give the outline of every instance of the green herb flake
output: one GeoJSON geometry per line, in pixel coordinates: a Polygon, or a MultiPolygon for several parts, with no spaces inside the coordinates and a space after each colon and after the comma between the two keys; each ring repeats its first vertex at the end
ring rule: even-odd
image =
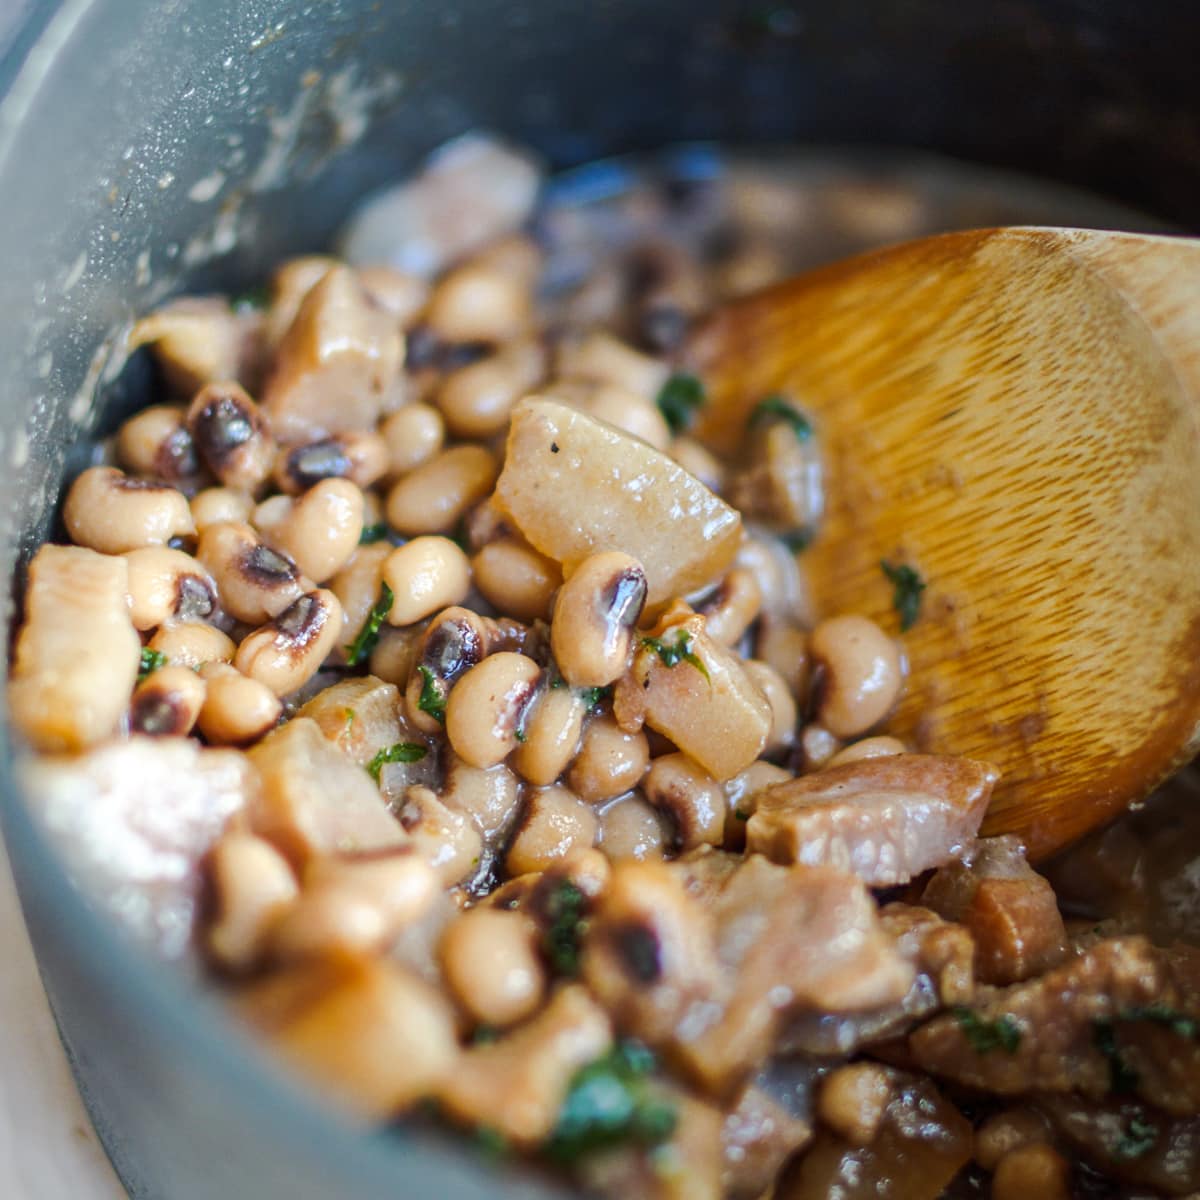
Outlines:
{"type": "Polygon", "coordinates": [[[385,582],[381,588],[380,598],[370,611],[362,628],[354,639],[346,648],[347,663],[352,667],[358,666],[368,658],[378,641],[380,629],[394,603],[394,592],[385,582]]]}
{"type": "Polygon", "coordinates": [[[1096,1020],[1093,1025],[1093,1043],[1098,1052],[1108,1060],[1111,1091],[1118,1094],[1131,1092],[1135,1089],[1139,1081],[1138,1073],[1126,1063],[1117,1044],[1113,1022],[1105,1020],[1096,1020]]]}
{"type": "Polygon", "coordinates": [[[1129,1120],[1121,1137],[1113,1148],[1114,1157],[1127,1161],[1141,1158],[1152,1148],[1158,1137],[1159,1132],[1157,1127],[1135,1116],[1129,1120]]]}
{"type": "Polygon", "coordinates": [[[613,692],[612,684],[583,690],[578,693],[590,712],[599,708],[605,700],[609,698],[613,692]]]}
{"type": "Polygon", "coordinates": [[[690,426],[696,412],[704,402],[705,394],[702,382],[694,375],[683,373],[675,373],[668,378],[657,395],[656,403],[673,433],[679,433],[690,426]]]}
{"type": "Polygon", "coordinates": [[[683,629],[679,629],[674,644],[670,644],[664,638],[648,637],[642,638],[642,644],[653,651],[666,667],[672,668],[683,662],[693,666],[711,686],[711,679],[708,669],[699,657],[694,652],[691,632],[683,629]]]}
{"type": "Polygon", "coordinates": [[[506,1157],[510,1153],[510,1148],[507,1138],[497,1129],[487,1126],[481,1126],[476,1129],[473,1136],[474,1144],[479,1153],[490,1159],[498,1159],[506,1157]]]}
{"type": "Polygon", "coordinates": [[[436,677],[430,668],[421,664],[418,669],[423,681],[421,692],[418,701],[418,708],[443,724],[445,723],[445,700],[441,694],[436,677]]]}
{"type": "Polygon", "coordinates": [[[567,979],[578,976],[581,941],[586,927],[586,897],[580,888],[571,880],[562,880],[550,893],[543,906],[545,926],[542,938],[542,950],[554,974],[567,979]]]}
{"type": "Polygon", "coordinates": [[[781,395],[773,394],[763,399],[754,410],[750,420],[752,426],[775,420],[780,420],[790,425],[797,439],[802,442],[810,441],[813,433],[811,422],[781,395]]]}
{"type": "Polygon", "coordinates": [[[799,553],[807,549],[812,543],[815,537],[815,530],[809,527],[803,527],[798,529],[788,531],[780,535],[780,539],[792,553],[799,553]]]}
{"type": "Polygon", "coordinates": [[[514,732],[515,740],[519,743],[525,743],[527,740],[527,735],[525,731],[522,727],[518,726],[514,732]]]}
{"type": "Polygon", "coordinates": [[[235,313],[265,311],[270,305],[271,299],[270,290],[267,285],[262,284],[235,294],[230,298],[230,307],[235,313]]]}
{"type": "Polygon", "coordinates": [[[139,669],[137,678],[140,682],[156,671],[167,665],[167,656],[162,652],[146,647],[142,647],[140,655],[139,669]]]}
{"type": "Polygon", "coordinates": [[[1150,1022],[1167,1028],[1182,1038],[1193,1041],[1200,1040],[1200,1022],[1166,1005],[1156,1004],[1137,1007],[1121,1011],[1117,1016],[1117,1020],[1150,1022]]]}
{"type": "Polygon", "coordinates": [[[881,560],[880,566],[884,574],[893,585],[893,607],[900,617],[900,626],[902,633],[911,628],[918,618],[921,605],[921,597],[927,585],[918,572],[910,566],[893,564],[886,560],[881,560]]]}
{"type": "Polygon", "coordinates": [[[359,544],[364,545],[372,544],[387,540],[389,536],[389,528],[385,521],[364,526],[360,535],[359,544]]]}
{"type": "Polygon", "coordinates": [[[606,1055],[578,1071],[573,1078],[554,1130],[545,1147],[546,1156],[557,1162],[570,1163],[597,1151],[631,1143],[645,1147],[659,1146],[674,1133],[678,1119],[676,1108],[667,1098],[654,1092],[647,1082],[655,1064],[654,1056],[640,1043],[622,1042],[606,1055]]]}
{"type": "Polygon", "coordinates": [[[953,1015],[975,1053],[986,1054],[998,1049],[1010,1054],[1015,1054],[1021,1042],[1022,1032],[1018,1023],[1007,1013],[994,1020],[986,1020],[969,1008],[959,1006],[952,1009],[953,1015]]]}
{"type": "Polygon", "coordinates": [[[494,1043],[500,1039],[500,1032],[495,1026],[488,1024],[479,1024],[473,1032],[471,1038],[471,1045],[485,1045],[494,1043]]]}
{"type": "Polygon", "coordinates": [[[427,755],[427,748],[416,743],[400,742],[377,752],[366,765],[366,769],[373,779],[378,782],[384,765],[390,763],[411,763],[419,761],[427,755]]]}
{"type": "Polygon", "coordinates": [[[353,726],[356,719],[356,713],[354,709],[348,707],[343,709],[344,723],[344,732],[349,732],[353,726]]]}

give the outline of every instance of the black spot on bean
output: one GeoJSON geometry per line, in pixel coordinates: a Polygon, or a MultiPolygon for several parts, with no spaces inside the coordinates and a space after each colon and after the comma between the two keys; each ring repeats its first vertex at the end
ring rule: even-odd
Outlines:
{"type": "Polygon", "coordinates": [[[212,614],[216,606],[216,593],[207,580],[197,575],[182,575],[177,579],[175,613],[181,620],[191,621],[205,618],[212,614]]]}
{"type": "Polygon", "coordinates": [[[197,449],[209,467],[219,473],[239,449],[251,440],[259,431],[260,421],[256,414],[246,408],[234,394],[216,395],[197,412],[192,419],[192,435],[197,449]]]}
{"type": "Polygon", "coordinates": [[[278,631],[299,645],[305,645],[315,639],[322,629],[328,618],[326,607],[313,594],[309,593],[299,597],[275,619],[274,624],[278,631]]]}
{"type": "Polygon", "coordinates": [[[192,477],[199,472],[199,462],[191,435],[187,428],[181,424],[175,429],[161,442],[155,455],[154,466],[155,471],[162,479],[173,482],[192,477]]]}
{"type": "Polygon", "coordinates": [[[406,338],[405,366],[408,371],[416,371],[436,366],[439,344],[435,334],[428,326],[418,325],[409,331],[406,338]]]}
{"type": "Polygon", "coordinates": [[[242,564],[243,573],[262,586],[272,587],[291,582],[298,576],[298,568],[290,560],[265,545],[258,544],[245,557],[242,564]]]}
{"type": "Polygon", "coordinates": [[[653,930],[640,923],[628,923],[611,930],[612,943],[623,968],[633,981],[644,985],[655,984],[662,976],[661,948],[659,941],[653,930]]]}
{"type": "Polygon", "coordinates": [[[134,731],[153,736],[168,736],[186,733],[188,726],[188,716],[179,698],[152,688],[145,688],[134,695],[131,705],[130,722],[134,731]]]}
{"type": "Polygon", "coordinates": [[[469,620],[452,618],[444,621],[429,631],[420,662],[438,678],[450,684],[471,667],[482,661],[485,649],[480,631],[469,620]]]}
{"type": "Polygon", "coordinates": [[[341,442],[333,437],[291,450],[287,457],[285,471],[290,482],[300,491],[306,490],[324,479],[348,476],[352,468],[352,463],[341,442]]]}
{"type": "Polygon", "coordinates": [[[615,576],[601,592],[601,605],[608,621],[621,628],[632,628],[640,617],[647,595],[647,582],[643,571],[636,567],[627,567],[615,576]]]}

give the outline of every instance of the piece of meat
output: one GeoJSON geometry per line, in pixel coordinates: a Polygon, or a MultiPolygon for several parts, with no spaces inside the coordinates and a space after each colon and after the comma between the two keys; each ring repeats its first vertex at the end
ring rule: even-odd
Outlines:
{"type": "Polygon", "coordinates": [[[1051,885],[1027,864],[1020,841],[1011,835],[979,840],[958,859],[940,868],[929,881],[922,898],[925,904],[948,919],[960,922],[969,929],[976,942],[976,973],[985,984],[1006,985],[1039,975],[1063,961],[1067,953],[1066,931],[1051,885]]]}
{"type": "Polygon", "coordinates": [[[880,911],[880,923],[902,957],[914,967],[914,978],[906,994],[897,1002],[868,1012],[846,1013],[806,1012],[789,1021],[779,1041],[780,1052],[832,1056],[848,1055],[867,1045],[902,1035],[946,1006],[970,1003],[974,994],[973,962],[975,950],[971,936],[962,926],[943,920],[929,909],[893,902],[880,911]]]}
{"type": "Polygon", "coordinates": [[[946,862],[976,834],[998,774],[991,766],[966,758],[905,754],[856,761],[779,784],[759,794],[756,810],[747,823],[747,848],[778,862],[830,866],[854,872],[870,886],[889,886],[906,882],[923,871],[946,862]]]}
{"type": "Polygon", "coordinates": [[[722,1194],[734,1200],[752,1200],[767,1192],[783,1164],[799,1149],[812,1141],[812,1124],[791,1114],[763,1089],[752,1084],[744,1089],[724,1115],[721,1132],[724,1166],[722,1177],[722,1194]]]}
{"type": "Polygon", "coordinates": [[[27,792],[80,880],[125,929],[163,958],[179,958],[190,947],[202,883],[201,862],[228,821],[252,798],[257,788],[256,772],[242,753],[205,748],[191,739],[135,737],[128,741],[106,745],[74,759],[42,758],[22,765],[27,792]]]}
{"type": "Polygon", "coordinates": [[[1005,1095],[1041,1092],[1075,1092],[1097,1099],[1112,1091],[1133,1091],[1178,1116],[1200,1111],[1200,998],[1191,990],[1180,963],[1139,936],[1104,940],[1037,979],[995,991],[973,1007],[937,1017],[908,1037],[913,1063],[934,1074],[968,1086],[1005,1095]]]}

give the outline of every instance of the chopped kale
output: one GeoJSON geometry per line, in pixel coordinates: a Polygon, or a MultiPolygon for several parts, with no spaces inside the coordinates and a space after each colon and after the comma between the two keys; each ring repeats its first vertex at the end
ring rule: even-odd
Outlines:
{"type": "Polygon", "coordinates": [[[354,639],[346,648],[347,663],[352,667],[360,665],[370,654],[378,641],[380,628],[391,609],[394,601],[394,593],[385,582],[381,588],[380,598],[370,611],[362,628],[354,639]]]}
{"type": "Polygon", "coordinates": [[[797,439],[803,442],[811,439],[813,431],[812,426],[808,419],[794,407],[782,395],[774,394],[765,398],[755,409],[750,419],[751,426],[774,420],[781,420],[790,425],[797,439]]]}
{"type": "Polygon", "coordinates": [[[167,664],[167,656],[161,652],[144,646],[141,650],[138,677],[139,682],[167,664]]]}
{"type": "Polygon", "coordinates": [[[678,433],[690,427],[696,411],[704,402],[705,396],[703,384],[696,376],[684,373],[675,373],[670,376],[659,391],[656,402],[673,433],[678,433]]]}
{"type": "Polygon", "coordinates": [[[888,580],[893,584],[893,607],[900,617],[901,631],[907,631],[916,621],[919,615],[921,603],[921,596],[927,585],[918,572],[909,566],[892,564],[886,560],[881,560],[880,566],[888,580]]]}
{"type": "Polygon", "coordinates": [[[545,927],[542,937],[543,952],[553,972],[560,977],[573,978],[578,975],[581,938],[586,927],[586,897],[580,888],[571,880],[562,880],[551,892],[544,904],[545,927]]]}
{"type": "Polygon", "coordinates": [[[711,677],[705,665],[692,649],[692,635],[688,630],[679,629],[674,644],[670,644],[664,638],[648,637],[642,638],[642,644],[652,650],[667,667],[674,667],[682,662],[692,665],[711,685],[711,677]]]}
{"type": "Polygon", "coordinates": [[[386,522],[379,522],[374,524],[364,526],[360,535],[359,544],[363,545],[376,543],[389,539],[389,529],[386,522]]]}
{"type": "Polygon", "coordinates": [[[678,1116],[675,1106],[667,1099],[654,1093],[647,1081],[655,1065],[655,1058],[642,1044],[626,1041],[619,1044],[606,1055],[578,1071],[573,1079],[553,1133],[545,1146],[547,1156],[557,1162],[571,1162],[596,1151],[630,1143],[647,1147],[655,1146],[669,1138],[676,1127],[678,1116]]]}
{"type": "Polygon", "coordinates": [[[1113,1022],[1106,1020],[1098,1020],[1093,1023],[1093,1045],[1108,1060],[1110,1076],[1110,1088],[1115,1093],[1127,1093],[1135,1089],[1139,1081],[1138,1073],[1126,1063],[1117,1044],[1113,1022]]]}
{"type": "Polygon", "coordinates": [[[1003,1014],[995,1020],[984,1020],[974,1010],[958,1005],[951,1011],[971,1046],[977,1053],[984,1054],[1000,1049],[1009,1054],[1014,1054],[1019,1047],[1022,1035],[1021,1028],[1011,1016],[1003,1014]]]}
{"type": "Polygon", "coordinates": [[[377,752],[365,768],[375,781],[379,781],[382,768],[385,764],[398,762],[403,763],[411,763],[419,761],[425,757],[427,753],[426,747],[411,742],[400,742],[377,752]]]}
{"type": "Polygon", "coordinates": [[[431,669],[424,665],[419,665],[418,670],[422,677],[423,683],[418,702],[418,708],[443,724],[445,723],[445,700],[440,691],[437,680],[431,669]]]}
{"type": "Polygon", "coordinates": [[[1129,1120],[1121,1137],[1113,1148],[1114,1157],[1127,1161],[1142,1157],[1151,1149],[1158,1137],[1158,1128],[1136,1116],[1129,1120]]]}

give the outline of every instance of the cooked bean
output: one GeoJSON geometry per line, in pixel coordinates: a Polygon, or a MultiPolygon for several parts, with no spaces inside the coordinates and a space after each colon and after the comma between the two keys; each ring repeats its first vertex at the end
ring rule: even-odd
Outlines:
{"type": "Polygon", "coordinates": [[[322,480],[298,497],[274,496],[260,504],[255,511],[253,522],[270,544],[288,556],[305,575],[318,584],[326,582],[347,563],[358,547],[363,528],[363,493],[349,479],[331,478],[322,480]]]}
{"type": "Polygon", "coordinates": [[[591,416],[614,426],[642,439],[658,450],[667,451],[671,438],[670,428],[656,405],[641,396],[616,385],[575,380],[567,380],[546,386],[546,393],[561,399],[591,416]]]}
{"type": "Polygon", "coordinates": [[[675,437],[670,445],[669,452],[678,464],[713,491],[719,494],[723,490],[725,483],[725,469],[718,459],[700,443],[694,439],[686,436],[675,437]]]}
{"type": "Polygon", "coordinates": [[[468,816],[487,843],[495,843],[506,835],[519,813],[522,791],[518,777],[503,763],[486,769],[469,765],[451,750],[447,757],[444,786],[441,798],[448,808],[468,816]]]}
{"type": "MultiPolygon", "coordinates": [[[[398,628],[385,624],[380,630],[379,638],[372,650],[367,661],[367,668],[370,674],[402,689],[406,688],[412,674],[422,630],[415,626],[398,628]]],[[[349,639],[343,634],[343,641],[348,643],[349,639]]],[[[431,729],[426,732],[437,732],[431,729]]]]}
{"type": "Polygon", "coordinates": [[[469,765],[485,769],[501,762],[517,744],[520,727],[541,670],[535,661],[523,655],[510,652],[501,652],[490,655],[466,672],[451,690],[446,706],[446,734],[456,753],[469,765]]]}
{"type": "Polygon", "coordinates": [[[817,770],[829,765],[832,759],[842,749],[842,743],[829,729],[818,723],[809,723],[801,729],[798,738],[801,761],[805,770],[817,770]]]}
{"type": "Polygon", "coordinates": [[[506,872],[511,876],[546,870],[558,863],[567,861],[593,846],[597,835],[598,823],[594,811],[567,788],[552,786],[531,793],[527,798],[525,810],[509,845],[505,861],[506,872]]]}
{"type": "Polygon", "coordinates": [[[483,844],[481,833],[469,814],[449,807],[426,786],[409,787],[399,814],[401,825],[410,837],[413,850],[428,862],[445,887],[452,887],[473,875],[478,870],[483,844]]]}
{"type": "Polygon", "coordinates": [[[445,438],[445,425],[441,413],[434,407],[421,403],[410,403],[388,416],[380,427],[380,433],[386,445],[391,473],[402,476],[431,460],[442,448],[445,438]]]}
{"type": "Polygon", "coordinates": [[[414,670],[406,691],[406,707],[410,721],[425,732],[440,732],[442,727],[435,717],[421,707],[423,697],[432,689],[437,699],[444,702],[451,684],[468,670],[483,660],[489,649],[490,637],[486,621],[472,610],[452,606],[431,620],[421,638],[414,660],[414,670]]]}
{"type": "Polygon", "coordinates": [[[825,765],[833,767],[868,758],[907,753],[907,748],[903,742],[896,738],[888,736],[877,736],[862,739],[851,744],[838,751],[825,765]]]}
{"type": "Polygon", "coordinates": [[[1072,1188],[1070,1163],[1049,1144],[1027,1144],[1011,1151],[998,1162],[993,1175],[991,1192],[992,1200],[1029,1200],[1032,1196],[1042,1200],[1069,1200],[1077,1194],[1072,1188]]]}
{"type": "Polygon", "coordinates": [[[617,796],[636,786],[644,775],[649,761],[648,743],[644,732],[626,733],[609,715],[592,718],[585,728],[578,753],[569,771],[568,781],[572,789],[587,802],[594,803],[617,796]]]}
{"type": "Polygon", "coordinates": [[[348,561],[329,583],[329,587],[337,596],[342,606],[344,615],[344,642],[350,643],[361,630],[372,608],[380,599],[383,565],[394,547],[387,541],[358,546],[348,561]]]}
{"type": "Polygon", "coordinates": [[[575,378],[616,385],[653,403],[670,373],[667,364],[643,354],[605,332],[592,332],[577,340],[566,340],[560,348],[556,365],[559,374],[567,378],[575,378]]]}
{"type": "Polygon", "coordinates": [[[788,621],[764,615],[760,622],[758,634],[755,643],[755,658],[768,664],[783,678],[794,698],[800,699],[806,696],[809,682],[809,635],[804,630],[788,621]]]}
{"type": "Polygon", "coordinates": [[[640,860],[662,857],[669,842],[669,833],[660,814],[640,794],[634,793],[616,800],[601,811],[599,821],[599,844],[610,860],[629,858],[640,860]]]}
{"type": "Polygon", "coordinates": [[[818,1097],[817,1111],[822,1121],[837,1134],[856,1146],[867,1146],[874,1140],[884,1119],[893,1089],[892,1082],[885,1068],[870,1062],[858,1062],[839,1067],[822,1081],[818,1097]]]}
{"type": "Polygon", "coordinates": [[[174,485],[193,479],[199,472],[200,466],[192,439],[185,422],[185,410],[182,406],[156,405],[145,409],[126,420],[119,429],[116,441],[117,457],[122,467],[133,474],[149,477],[174,485]]]}
{"type": "Polygon", "coordinates": [[[723,579],[713,595],[696,609],[706,617],[706,631],[717,640],[728,646],[736,645],[759,615],[762,607],[762,592],[752,573],[743,568],[735,568],[723,579]]]}
{"type": "Polygon", "coordinates": [[[811,650],[814,661],[825,672],[817,718],[838,738],[853,737],[866,731],[883,719],[893,707],[899,695],[903,677],[899,652],[895,643],[871,620],[854,614],[825,619],[812,633],[811,650]]]}
{"type": "Polygon", "coordinates": [[[135,628],[145,631],[156,628],[172,617],[187,621],[203,619],[212,615],[217,605],[217,589],[210,575],[196,559],[182,551],[161,547],[145,547],[123,555],[128,565],[130,613],[135,628]]]}
{"type": "Polygon", "coordinates": [[[533,285],[541,273],[543,262],[543,253],[538,243],[530,234],[512,233],[498,238],[488,244],[470,259],[475,266],[510,275],[528,287],[533,285]]]}
{"type": "Polygon", "coordinates": [[[765,695],[771,708],[772,718],[771,730],[763,753],[769,755],[791,747],[795,743],[798,714],[797,705],[783,677],[769,664],[756,660],[750,659],[745,661],[745,668],[751,679],[765,695]]]}
{"type": "Polygon", "coordinates": [[[727,811],[727,800],[722,786],[685,754],[674,753],[654,758],[642,783],[642,790],[648,802],[672,818],[679,844],[684,851],[700,845],[720,845],[724,841],[727,811]]]}
{"type": "Polygon", "coordinates": [[[195,529],[186,497],[174,487],[135,479],[112,467],[96,466],[83,471],[70,487],[63,508],[63,520],[73,541],[82,546],[108,554],[118,554],[144,546],[165,545],[173,538],[195,534],[195,529]]]}
{"type": "Polygon", "coordinates": [[[269,934],[270,955],[281,962],[301,961],[339,953],[378,953],[403,927],[420,918],[432,904],[439,890],[439,880],[433,868],[418,854],[403,852],[354,860],[318,859],[306,873],[302,895],[283,915],[269,934]]]}
{"type": "Polygon", "coordinates": [[[200,675],[207,689],[198,720],[200,731],[209,743],[220,745],[245,745],[258,739],[276,724],[282,712],[282,704],[273,691],[263,683],[246,675],[227,663],[210,662],[200,666],[200,675]]]}
{"type": "Polygon", "coordinates": [[[728,814],[725,831],[725,847],[731,849],[742,849],[746,841],[746,825],[756,809],[758,794],[770,786],[793,778],[792,773],[781,767],[762,760],[758,760],[726,782],[723,787],[728,807],[728,814]]]}
{"type": "Polygon", "coordinates": [[[986,1170],[994,1171],[1001,1159],[1011,1152],[1024,1146],[1042,1144],[1050,1139],[1050,1130],[1045,1117],[1032,1109],[1023,1107],[1009,1109],[996,1113],[984,1120],[975,1133],[973,1158],[986,1170]]]}
{"type": "Polygon", "coordinates": [[[584,560],[569,577],[558,593],[551,625],[551,645],[559,667],[567,681],[578,687],[606,686],[626,672],[634,632],[648,593],[646,575],[640,563],[628,555],[614,551],[594,555],[584,560]]]}
{"type": "Polygon", "coordinates": [[[357,268],[357,278],[375,303],[394,318],[401,327],[409,326],[424,309],[429,293],[428,283],[418,275],[402,272],[386,265],[370,265],[357,268]]]}
{"type": "Polygon", "coordinates": [[[460,604],[470,589],[471,573],[470,563],[461,548],[450,539],[438,536],[422,536],[394,549],[383,562],[382,577],[395,596],[387,620],[394,626],[411,625],[448,606],[460,604]]]}
{"type": "Polygon", "coordinates": [[[815,622],[809,590],[800,567],[799,558],[779,538],[764,536],[744,536],[736,555],[734,565],[750,572],[760,586],[765,624],[767,617],[799,627],[810,627],[815,622]]]}
{"type": "Polygon", "coordinates": [[[551,785],[567,768],[577,751],[588,706],[578,693],[566,687],[549,687],[541,690],[531,707],[525,721],[525,740],[518,745],[512,759],[512,765],[529,782],[539,786],[551,785]]]}
{"type": "Polygon", "coordinates": [[[517,336],[529,328],[533,318],[532,297],[527,281],[506,271],[469,261],[445,274],[434,287],[425,315],[425,321],[438,338],[449,343],[504,342],[517,336]]]}
{"type": "Polygon", "coordinates": [[[224,486],[251,493],[255,492],[269,476],[276,449],[264,416],[249,395],[236,382],[210,383],[196,395],[187,413],[187,424],[198,453],[206,465],[224,486]]]}
{"type": "Polygon", "coordinates": [[[494,485],[498,471],[494,456],[480,445],[460,445],[447,450],[417,468],[393,485],[387,499],[387,518],[392,527],[409,536],[452,532],[469,508],[485,497],[494,485]]]}
{"type": "Polygon", "coordinates": [[[99,555],[85,548],[44,545],[38,550],[30,565],[25,600],[25,622],[17,636],[9,695],[9,713],[16,728],[36,749],[48,753],[81,751],[116,733],[138,672],[140,644],[127,611],[127,564],[123,559],[99,555]]]}
{"type": "Polygon", "coordinates": [[[202,534],[209,526],[222,523],[247,523],[254,508],[254,500],[249,494],[222,487],[211,487],[198,492],[192,499],[190,505],[192,515],[197,531],[202,534]]]}
{"type": "Polygon", "coordinates": [[[207,930],[206,945],[210,954],[221,967],[234,972],[246,971],[258,963],[268,934],[280,917],[296,900],[299,890],[294,874],[286,859],[267,841],[251,833],[232,831],[225,834],[214,847],[208,863],[217,916],[207,930]]]}
{"type": "Polygon", "coordinates": [[[215,626],[199,621],[174,621],[161,626],[148,643],[148,648],[164,655],[169,663],[195,669],[209,662],[231,662],[237,648],[231,638],[215,626]]]}
{"type": "Polygon", "coordinates": [[[555,592],[561,582],[561,569],[557,563],[539,553],[517,536],[502,536],[485,544],[470,562],[474,583],[487,601],[500,611],[523,621],[549,619],[555,592]]]}
{"type": "Polygon", "coordinates": [[[167,665],[153,672],[140,682],[134,690],[130,706],[130,726],[132,731],[154,736],[185,736],[192,731],[205,699],[206,689],[204,680],[194,671],[185,666],[173,666],[167,665]]]}
{"type": "Polygon", "coordinates": [[[256,624],[277,615],[291,604],[306,590],[308,583],[294,562],[262,543],[255,531],[247,525],[223,522],[206,527],[199,539],[196,555],[216,583],[223,608],[236,619],[251,624],[256,624]]]}
{"type": "Polygon", "coordinates": [[[544,348],[535,339],[523,339],[505,346],[493,354],[451,372],[444,379],[436,395],[436,402],[452,435],[456,437],[485,439],[503,432],[507,426],[512,408],[516,401],[533,389],[544,375],[546,356],[544,348]]]}
{"type": "Polygon", "coordinates": [[[444,979],[456,999],[475,1021],[494,1027],[503,1027],[528,1017],[539,1007],[547,984],[546,973],[537,952],[538,930],[533,921],[523,913],[480,907],[469,911],[449,924],[440,941],[438,955],[444,979]]]}
{"type": "Polygon", "coordinates": [[[293,495],[306,491],[324,479],[345,478],[365,490],[387,474],[390,468],[390,456],[387,444],[377,432],[347,432],[300,446],[283,449],[277,454],[273,471],[274,482],[284,492],[293,495]]]}
{"type": "Polygon", "coordinates": [[[185,296],[170,302],[137,322],[131,331],[128,344],[130,349],[143,345],[151,346],[170,388],[179,395],[190,398],[200,388],[213,380],[241,378],[256,357],[258,329],[261,323],[259,315],[234,312],[225,297],[205,296],[185,296]]]}
{"type": "Polygon", "coordinates": [[[328,590],[319,589],[304,594],[271,621],[247,636],[236,651],[235,665],[242,673],[264,684],[279,697],[295,690],[314,675],[329,654],[341,642],[343,617],[341,607],[335,595],[328,590]]]}

